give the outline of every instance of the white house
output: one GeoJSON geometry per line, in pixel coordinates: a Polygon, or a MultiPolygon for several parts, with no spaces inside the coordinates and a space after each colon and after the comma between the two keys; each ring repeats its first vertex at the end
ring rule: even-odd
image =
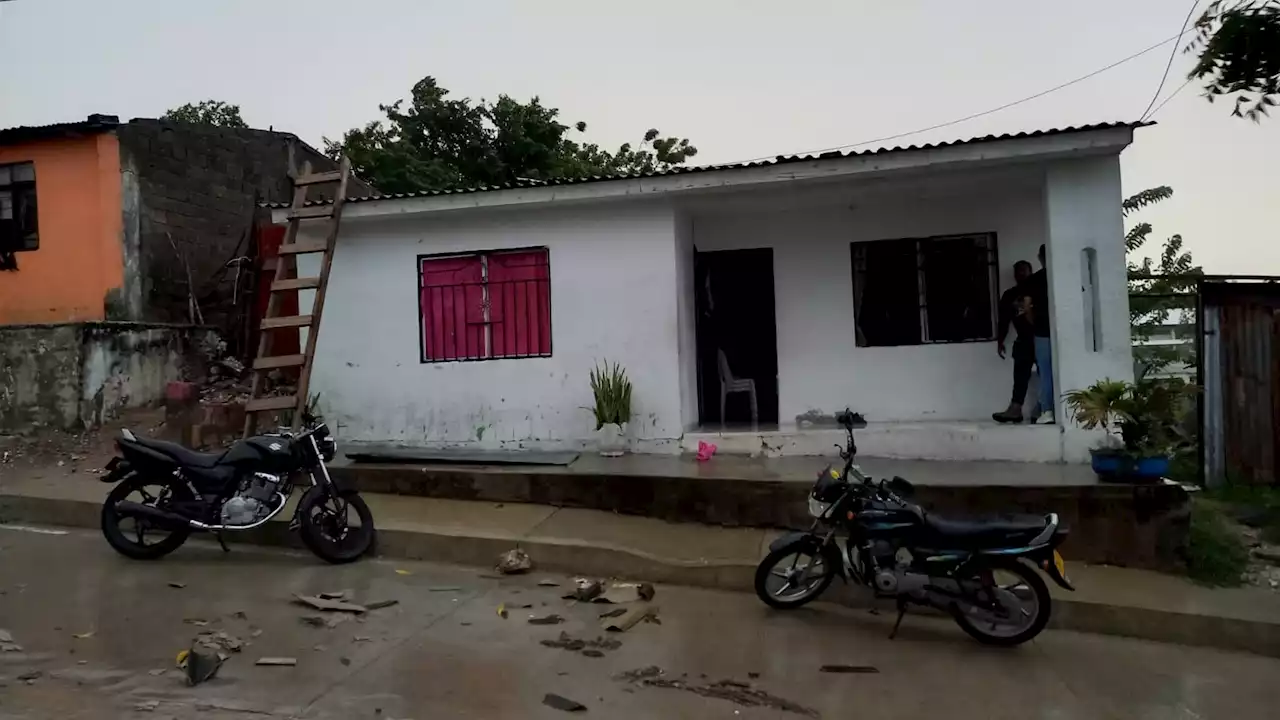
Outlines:
{"type": "Polygon", "coordinates": [[[634,384],[633,448],[639,452],[678,452],[710,439],[724,452],[824,454],[841,435],[828,424],[831,413],[849,407],[870,423],[858,436],[862,454],[886,457],[1084,462],[1095,436],[1071,425],[1059,407],[1057,425],[996,425],[989,416],[1009,403],[1013,362],[996,356],[995,300],[1012,282],[1012,265],[1047,247],[1056,387],[1061,393],[1104,377],[1132,378],[1118,157],[1140,125],[1116,123],[982,138],[932,145],[675,170],[647,175],[351,199],[345,208],[319,338],[312,387],[346,439],[415,445],[515,449],[585,448],[593,441],[588,372],[598,361],[620,362],[634,384]],[[728,395],[725,424],[720,416],[721,351],[733,376],[753,380],[758,417],[753,425],[747,392],[728,395]]]}

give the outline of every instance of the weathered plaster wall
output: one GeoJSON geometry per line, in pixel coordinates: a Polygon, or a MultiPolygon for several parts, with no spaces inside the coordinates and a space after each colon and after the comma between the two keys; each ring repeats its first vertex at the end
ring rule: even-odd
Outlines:
{"type": "Polygon", "coordinates": [[[163,399],[166,384],[182,378],[200,329],[187,326],[168,326],[110,322],[0,327],[0,431],[13,432],[43,427],[75,429],[97,425],[114,418],[127,409],[155,404],[163,399]]]}

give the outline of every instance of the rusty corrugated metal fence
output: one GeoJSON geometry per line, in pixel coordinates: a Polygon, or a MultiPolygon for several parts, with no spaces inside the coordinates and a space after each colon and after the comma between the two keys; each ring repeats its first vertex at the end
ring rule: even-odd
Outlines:
{"type": "Polygon", "coordinates": [[[1203,282],[1200,287],[1201,313],[1200,383],[1203,388],[1202,423],[1203,460],[1206,484],[1211,487],[1226,483],[1277,484],[1277,430],[1280,426],[1280,338],[1280,286],[1269,283],[1203,282]]]}

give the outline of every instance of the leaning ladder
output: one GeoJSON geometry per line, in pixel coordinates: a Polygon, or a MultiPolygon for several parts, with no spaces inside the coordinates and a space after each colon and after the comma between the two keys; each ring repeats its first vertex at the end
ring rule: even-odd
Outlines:
{"type": "Polygon", "coordinates": [[[310,162],[304,163],[301,173],[293,178],[293,199],[287,218],[288,224],[278,255],[266,311],[260,325],[258,353],[252,365],[253,374],[249,399],[246,405],[244,436],[248,437],[255,432],[257,413],[292,410],[292,428],[297,431],[306,408],[319,328],[350,171],[350,161],[344,155],[338,170],[312,173],[310,162]],[[270,355],[273,330],[308,328],[306,345],[302,354],[277,356],[270,355]],[[295,393],[291,395],[263,397],[266,373],[272,369],[301,367],[295,393]],[[315,288],[315,298],[310,314],[280,316],[281,294],[315,288]],[[327,219],[329,223],[326,239],[322,241],[298,240],[301,221],[312,219],[327,219]],[[321,269],[318,277],[296,277],[296,255],[322,253],[321,269]],[[337,183],[332,204],[306,206],[307,191],[312,186],[337,183]]]}

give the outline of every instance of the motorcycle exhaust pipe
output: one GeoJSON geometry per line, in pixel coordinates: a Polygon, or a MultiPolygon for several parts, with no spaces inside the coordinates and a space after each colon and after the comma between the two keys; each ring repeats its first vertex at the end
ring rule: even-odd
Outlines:
{"type": "Polygon", "coordinates": [[[167,525],[178,527],[186,527],[192,525],[191,521],[183,516],[146,505],[130,501],[118,501],[115,506],[117,514],[124,517],[143,517],[167,525]]]}

